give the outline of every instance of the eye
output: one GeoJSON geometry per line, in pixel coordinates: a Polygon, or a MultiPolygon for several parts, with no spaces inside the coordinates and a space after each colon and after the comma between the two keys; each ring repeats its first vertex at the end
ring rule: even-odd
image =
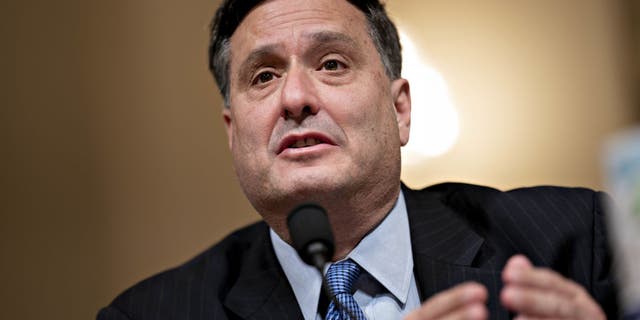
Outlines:
{"type": "Polygon", "coordinates": [[[270,72],[262,72],[255,78],[254,83],[259,84],[268,82],[274,79],[274,74],[270,72]]]}
{"type": "Polygon", "coordinates": [[[333,59],[325,61],[322,65],[322,69],[330,71],[336,71],[345,68],[345,65],[341,62],[337,60],[333,59]]]}

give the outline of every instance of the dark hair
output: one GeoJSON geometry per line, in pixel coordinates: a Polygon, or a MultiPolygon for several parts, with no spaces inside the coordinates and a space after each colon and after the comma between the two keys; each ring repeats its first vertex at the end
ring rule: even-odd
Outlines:
{"type": "MultiPolygon", "coordinates": [[[[225,0],[215,13],[211,25],[209,52],[209,67],[217,83],[224,100],[225,107],[229,107],[229,75],[230,53],[230,39],[238,26],[250,11],[265,0],[225,0]]],[[[364,13],[368,24],[368,32],[380,56],[387,75],[390,79],[396,79],[400,77],[402,63],[401,50],[397,29],[388,16],[383,5],[377,0],[347,0],[364,13]]]]}

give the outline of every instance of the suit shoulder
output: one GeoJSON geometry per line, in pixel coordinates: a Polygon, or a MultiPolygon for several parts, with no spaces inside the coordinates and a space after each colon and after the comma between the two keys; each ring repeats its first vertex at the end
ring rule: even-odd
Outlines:
{"type": "Polygon", "coordinates": [[[414,191],[408,189],[408,196],[418,201],[422,198],[435,198],[462,218],[469,222],[479,233],[484,234],[497,230],[509,233],[515,230],[522,233],[554,233],[565,236],[593,233],[594,221],[602,218],[606,194],[585,188],[575,188],[551,186],[541,186],[520,188],[504,191],[489,187],[462,183],[443,183],[414,191]]]}
{"type": "Polygon", "coordinates": [[[447,182],[435,185],[419,190],[412,191],[419,197],[434,196],[447,205],[455,208],[460,207],[466,209],[479,207],[490,209],[506,205],[515,206],[522,210],[533,209],[541,207],[551,206],[555,209],[567,207],[571,207],[576,210],[591,212],[600,209],[601,203],[609,200],[606,194],[586,188],[576,187],[542,186],[524,187],[503,191],[490,187],[472,184],[447,182]]]}
{"type": "Polygon", "coordinates": [[[206,298],[209,307],[220,308],[224,295],[235,282],[244,260],[255,246],[264,244],[269,238],[269,230],[267,224],[261,221],[238,230],[230,234],[214,245],[185,263],[145,279],[126,290],[114,299],[110,306],[131,319],[146,319],[150,314],[148,307],[153,306],[158,308],[153,314],[162,314],[170,318],[174,315],[184,315],[186,310],[178,310],[188,308],[195,301],[206,298]]]}
{"type": "Polygon", "coordinates": [[[591,231],[592,221],[597,216],[601,216],[605,210],[604,206],[608,201],[608,197],[605,193],[586,188],[578,187],[537,186],[533,187],[518,188],[503,192],[491,203],[492,207],[497,209],[501,207],[514,208],[520,209],[531,214],[539,214],[543,212],[552,212],[559,215],[580,219],[582,223],[576,225],[587,227],[586,232],[591,231]]]}

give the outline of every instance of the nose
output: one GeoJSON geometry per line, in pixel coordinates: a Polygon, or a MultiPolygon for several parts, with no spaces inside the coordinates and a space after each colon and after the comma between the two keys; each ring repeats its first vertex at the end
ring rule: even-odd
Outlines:
{"type": "Polygon", "coordinates": [[[281,95],[282,115],[285,120],[291,119],[297,122],[302,122],[305,118],[318,112],[318,106],[316,97],[316,89],[312,79],[305,69],[298,66],[292,66],[287,72],[285,80],[282,88],[281,95]]]}

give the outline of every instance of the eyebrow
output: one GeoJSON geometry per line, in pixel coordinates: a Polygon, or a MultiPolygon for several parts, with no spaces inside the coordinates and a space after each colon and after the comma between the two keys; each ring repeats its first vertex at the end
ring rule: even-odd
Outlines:
{"type": "Polygon", "coordinates": [[[355,40],[349,36],[343,33],[330,31],[322,31],[309,34],[308,37],[314,40],[315,43],[321,43],[334,42],[347,44],[351,46],[358,46],[355,40]]]}
{"type": "MultiPolygon", "coordinates": [[[[307,51],[315,51],[326,45],[339,43],[338,44],[358,49],[360,47],[354,39],[343,33],[331,31],[320,31],[303,35],[304,38],[310,38],[313,43],[307,51]]],[[[282,44],[267,44],[254,49],[241,64],[239,70],[241,79],[245,78],[252,72],[247,72],[255,69],[261,60],[262,61],[266,57],[273,56],[275,52],[282,48],[282,44]]]]}
{"type": "Polygon", "coordinates": [[[238,69],[241,80],[242,79],[246,78],[250,72],[246,72],[249,70],[254,70],[260,61],[269,56],[270,56],[282,46],[277,44],[269,44],[267,45],[261,46],[252,51],[244,60],[241,64],[239,69],[238,69]]]}

